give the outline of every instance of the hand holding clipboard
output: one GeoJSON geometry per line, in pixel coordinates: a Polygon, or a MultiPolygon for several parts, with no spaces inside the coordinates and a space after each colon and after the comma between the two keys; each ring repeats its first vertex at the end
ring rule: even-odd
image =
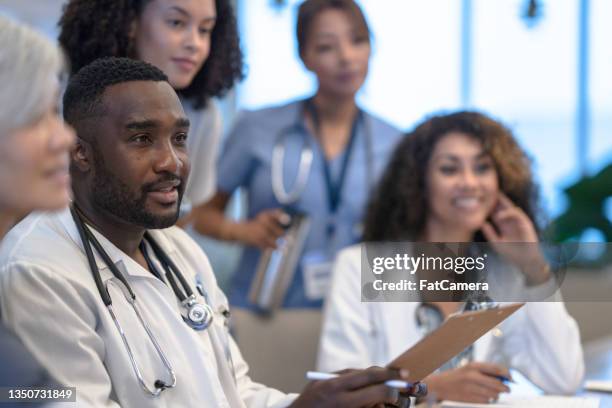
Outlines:
{"type": "Polygon", "coordinates": [[[409,381],[414,382],[422,381],[426,377],[477,340],[523,306],[525,303],[521,303],[491,309],[465,312],[452,315],[438,328],[422,339],[416,344],[389,363],[388,367],[398,369],[405,368],[410,370],[409,381]]]}

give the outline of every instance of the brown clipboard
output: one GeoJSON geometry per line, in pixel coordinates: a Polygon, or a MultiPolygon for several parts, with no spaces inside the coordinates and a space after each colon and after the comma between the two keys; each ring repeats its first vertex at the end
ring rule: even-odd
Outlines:
{"type": "Polygon", "coordinates": [[[412,347],[390,362],[387,366],[391,368],[407,368],[410,372],[408,381],[413,382],[421,381],[438,368],[465,349],[516,311],[526,303],[519,303],[485,310],[471,311],[452,315],[438,328],[422,339],[412,347]]]}

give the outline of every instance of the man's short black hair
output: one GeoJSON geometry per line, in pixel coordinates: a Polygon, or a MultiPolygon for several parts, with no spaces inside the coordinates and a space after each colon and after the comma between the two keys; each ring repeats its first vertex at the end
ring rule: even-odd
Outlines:
{"type": "Polygon", "coordinates": [[[71,77],[63,98],[63,112],[65,121],[74,126],[79,121],[85,118],[102,114],[99,110],[103,93],[110,86],[117,84],[134,81],[141,81],[168,82],[167,76],[158,68],[143,61],[126,58],[109,57],[96,60],[80,69],[76,74],[71,77]]]}

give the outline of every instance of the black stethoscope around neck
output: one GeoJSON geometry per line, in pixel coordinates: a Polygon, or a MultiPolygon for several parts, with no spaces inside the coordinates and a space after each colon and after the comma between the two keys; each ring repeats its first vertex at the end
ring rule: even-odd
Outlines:
{"type": "MultiPolygon", "coordinates": [[[[171,365],[150,328],[143,318],[136,300],[136,296],[124,275],[114,263],[90,229],[85,223],[79,210],[73,205],[70,209],[78,231],[96,285],[101,297],[111,316],[122,338],[138,381],[145,392],[156,397],[165,389],[172,388],[176,385],[176,377],[171,365]],[[169,374],[169,381],[156,380],[153,389],[146,385],[124,331],[114,312],[111,297],[108,289],[108,285],[117,285],[112,279],[103,283],[93,252],[92,245],[112,273],[124,286],[127,291],[126,298],[134,310],[140,322],[150,339],[169,374]]],[[[210,305],[198,302],[188,283],[176,265],[162,249],[149,233],[145,232],[140,248],[151,272],[163,281],[162,277],[157,270],[147,252],[145,242],[148,243],[166,273],[166,278],[184,310],[181,315],[186,324],[193,329],[199,331],[207,329],[213,321],[214,313],[210,305]],[[177,279],[182,287],[178,286],[177,279]]],[[[206,299],[206,293],[202,294],[206,299]]]]}

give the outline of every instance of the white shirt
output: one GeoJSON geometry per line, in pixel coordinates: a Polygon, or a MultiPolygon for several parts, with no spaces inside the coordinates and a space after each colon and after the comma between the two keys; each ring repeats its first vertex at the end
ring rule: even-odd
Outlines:
{"type": "Polygon", "coordinates": [[[210,199],[215,193],[217,181],[216,165],[220,144],[222,129],[221,116],[218,104],[211,98],[205,109],[194,109],[192,103],[187,100],[183,100],[184,110],[190,121],[190,128],[187,140],[187,146],[191,167],[189,178],[183,199],[184,203],[193,207],[201,205],[210,199]]]}
{"type": "MultiPolygon", "coordinates": [[[[417,323],[415,313],[419,302],[361,302],[361,246],[355,245],[340,252],[334,265],[331,289],[326,302],[323,327],[318,358],[318,370],[333,371],[346,367],[362,368],[373,365],[384,366],[421,339],[422,333],[417,323]]],[[[584,361],[577,324],[567,312],[562,301],[552,302],[530,302],[499,325],[502,335],[498,337],[488,333],[476,342],[474,348],[474,360],[501,364],[519,371],[547,393],[574,394],[580,386],[584,373],[584,361]]]]}
{"type": "MultiPolygon", "coordinates": [[[[197,295],[195,283],[198,278],[208,294],[215,316],[213,325],[204,331],[194,331],[182,321],[177,298],[171,288],[154,276],[99,234],[94,233],[114,263],[122,271],[136,295],[144,320],[150,327],[175,371],[177,379],[176,388],[166,390],[157,398],[150,397],[140,388],[121,337],[96,287],[75,225],[69,210],[53,215],[32,214],[5,236],[0,252],[0,304],[3,323],[15,332],[29,350],[59,383],[76,387],[78,402],[97,407],[272,407],[286,407],[295,397],[253,382],[247,374],[248,368],[226,327],[222,311],[227,309],[226,298],[218,287],[206,257],[199,247],[179,228],[151,231],[152,236],[176,264],[197,295]],[[230,349],[236,373],[235,382],[226,353],[230,349]]],[[[151,387],[156,379],[169,380],[169,375],[119,286],[109,285],[114,310],[126,334],[147,384],[151,387]]],[[[103,282],[119,282],[94,250],[103,282]]]]}

